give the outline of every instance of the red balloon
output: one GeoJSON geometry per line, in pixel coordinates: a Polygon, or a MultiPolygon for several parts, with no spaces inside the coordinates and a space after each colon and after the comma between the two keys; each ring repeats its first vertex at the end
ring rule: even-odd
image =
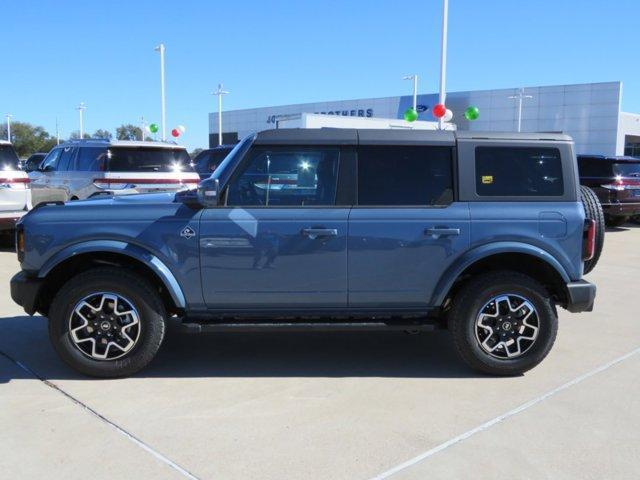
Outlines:
{"type": "Polygon", "coordinates": [[[180,135],[180,131],[176,128],[172,130],[171,133],[173,137],[179,137],[180,135]]]}
{"type": "Polygon", "coordinates": [[[443,104],[436,104],[433,108],[432,113],[435,118],[439,118],[443,117],[446,113],[446,106],[443,104]]]}

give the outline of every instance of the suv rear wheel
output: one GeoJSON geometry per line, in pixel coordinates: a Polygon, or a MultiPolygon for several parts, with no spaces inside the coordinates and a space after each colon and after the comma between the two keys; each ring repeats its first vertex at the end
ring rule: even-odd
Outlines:
{"type": "Polygon", "coordinates": [[[449,326],[457,350],[462,359],[472,368],[486,374],[507,376],[519,375],[536,366],[546,357],[556,338],[558,322],[554,306],[548,292],[537,282],[528,276],[515,272],[504,271],[484,274],[474,278],[464,285],[455,297],[449,315],[449,326]]]}
{"type": "Polygon", "coordinates": [[[54,348],[64,361],[79,372],[95,377],[119,377],[133,374],[147,365],[154,357],[161,345],[166,327],[166,315],[163,303],[154,289],[142,278],[123,269],[107,268],[96,268],[74,277],[63,286],[53,300],[49,313],[49,332],[54,348]]]}

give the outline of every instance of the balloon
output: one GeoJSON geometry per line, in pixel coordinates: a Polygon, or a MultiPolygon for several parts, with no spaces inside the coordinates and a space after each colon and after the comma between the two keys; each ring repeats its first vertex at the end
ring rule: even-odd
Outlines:
{"type": "Polygon", "coordinates": [[[445,115],[442,117],[443,121],[448,122],[450,122],[451,121],[453,117],[453,113],[450,109],[446,109],[445,115]]]}
{"type": "Polygon", "coordinates": [[[173,130],[172,128],[171,135],[174,137],[179,137],[181,133],[177,128],[174,128],[173,130]]]}
{"type": "Polygon", "coordinates": [[[159,129],[158,125],[154,123],[153,123],[149,125],[149,129],[151,133],[157,133],[159,129]]]}
{"type": "Polygon", "coordinates": [[[477,107],[473,106],[469,106],[465,111],[464,113],[464,117],[469,121],[473,121],[479,118],[479,110],[477,107]]]}
{"type": "Polygon", "coordinates": [[[444,116],[447,110],[444,104],[436,104],[433,108],[432,113],[435,118],[440,118],[444,116]]]}
{"type": "Polygon", "coordinates": [[[178,125],[177,128],[181,133],[185,133],[186,129],[186,127],[182,125],[178,125]]]}
{"type": "Polygon", "coordinates": [[[416,110],[411,107],[404,112],[404,119],[408,122],[413,122],[417,120],[418,118],[418,114],[416,110]]]}
{"type": "Polygon", "coordinates": [[[149,125],[146,125],[145,127],[145,131],[149,133],[152,133],[149,125]]]}

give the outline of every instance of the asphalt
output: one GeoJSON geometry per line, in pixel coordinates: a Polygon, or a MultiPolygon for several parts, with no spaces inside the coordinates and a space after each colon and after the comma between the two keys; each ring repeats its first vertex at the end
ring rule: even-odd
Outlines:
{"type": "Polygon", "coordinates": [[[604,254],[595,271],[586,278],[598,284],[597,306],[592,313],[572,314],[560,310],[560,331],[553,351],[541,365],[519,378],[493,378],[472,373],[456,357],[447,332],[408,335],[401,333],[299,333],[188,335],[171,329],[164,347],[150,367],[130,379],[96,380],[78,376],[59,361],[48,342],[45,318],[26,316],[9,298],[8,280],[19,269],[14,253],[0,251],[0,477],[27,479],[188,478],[195,479],[398,479],[477,478],[636,479],[640,468],[640,322],[637,298],[640,294],[640,226],[628,226],[607,231],[604,254]]]}

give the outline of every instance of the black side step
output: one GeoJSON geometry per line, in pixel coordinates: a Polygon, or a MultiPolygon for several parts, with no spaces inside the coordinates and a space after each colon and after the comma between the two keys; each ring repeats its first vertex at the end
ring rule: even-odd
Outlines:
{"type": "Polygon", "coordinates": [[[270,331],[299,332],[362,331],[432,331],[438,328],[437,323],[407,323],[363,322],[296,322],[292,323],[278,322],[267,323],[263,322],[250,323],[246,322],[226,323],[192,323],[187,321],[182,323],[182,328],[185,332],[190,333],[233,332],[263,332],[270,331]]]}

